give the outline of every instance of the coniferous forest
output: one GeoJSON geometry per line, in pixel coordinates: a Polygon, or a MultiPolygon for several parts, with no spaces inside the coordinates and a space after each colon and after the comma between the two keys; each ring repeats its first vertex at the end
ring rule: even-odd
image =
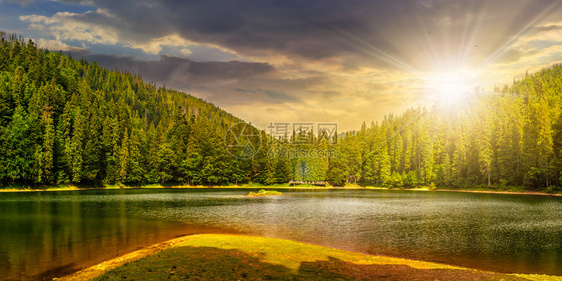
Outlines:
{"type": "Polygon", "coordinates": [[[389,114],[380,122],[363,123],[359,131],[340,134],[336,145],[323,139],[301,149],[332,149],[337,152],[330,157],[270,157],[267,152],[272,148],[294,145],[294,136],[287,139],[275,139],[250,127],[265,140],[257,154],[249,158],[232,157],[225,145],[225,137],[230,127],[243,121],[208,102],[187,94],[144,82],[140,76],[133,73],[108,70],[96,64],[39,48],[30,40],[26,41],[14,35],[2,33],[0,51],[0,186],[46,186],[69,184],[96,186],[121,183],[131,185],[162,184],[221,185],[249,183],[269,184],[286,183],[291,180],[314,181],[328,181],[334,185],[354,184],[400,188],[431,186],[468,189],[478,187],[497,189],[519,187],[529,190],[556,191],[562,184],[562,66],[557,65],[527,76],[510,86],[496,87],[492,93],[477,93],[467,96],[461,104],[411,109],[399,115],[389,114]]]}

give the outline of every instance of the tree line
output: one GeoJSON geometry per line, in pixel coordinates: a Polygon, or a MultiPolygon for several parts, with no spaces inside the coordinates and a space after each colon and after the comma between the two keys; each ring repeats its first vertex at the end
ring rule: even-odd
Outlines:
{"type": "Polygon", "coordinates": [[[198,184],[225,184],[230,179],[237,179],[241,182],[255,180],[260,169],[256,163],[237,164],[230,160],[224,148],[223,138],[228,127],[242,121],[210,103],[186,94],[143,82],[140,76],[130,73],[107,70],[95,64],[39,48],[30,40],[26,42],[15,35],[2,33],[0,39],[0,184],[5,185],[107,184],[123,183],[138,184],[176,182],[198,184]]]}
{"type": "Polygon", "coordinates": [[[431,108],[410,109],[401,115],[387,115],[381,123],[363,124],[359,131],[347,135],[337,146],[344,156],[343,169],[347,183],[356,181],[366,185],[394,187],[435,186],[454,188],[470,188],[479,187],[500,189],[510,187],[523,187],[530,190],[556,191],[562,184],[562,65],[555,65],[531,75],[527,73],[523,79],[503,88],[495,87],[493,93],[476,93],[466,96],[462,102],[455,104],[437,104],[431,108]]]}
{"type": "Polygon", "coordinates": [[[521,186],[530,189],[555,189],[562,184],[562,124],[561,115],[562,66],[557,65],[513,82],[511,87],[495,88],[494,93],[468,95],[462,104],[444,105],[409,110],[400,115],[389,114],[381,122],[363,123],[361,130],[327,138],[316,135],[312,145],[302,145],[295,142],[297,135],[276,138],[249,125],[245,129],[259,135],[263,141],[255,154],[247,158],[233,157],[228,146],[229,129],[243,121],[210,103],[190,95],[144,82],[140,76],[133,73],[108,70],[95,63],[39,48],[30,40],[26,41],[13,34],[0,33],[0,186],[19,185],[35,186],[65,184],[95,185],[168,183],[214,185],[240,184],[252,182],[263,184],[286,183],[291,180],[314,181],[329,180],[333,185],[355,184],[404,188],[433,185],[456,188],[521,186]],[[332,150],[330,157],[272,157],[267,153],[280,148],[310,150],[332,150]]]}

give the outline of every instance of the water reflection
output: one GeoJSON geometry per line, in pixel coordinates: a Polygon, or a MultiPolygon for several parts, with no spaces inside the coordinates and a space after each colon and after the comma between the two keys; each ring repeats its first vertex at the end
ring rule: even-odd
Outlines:
{"type": "Polygon", "coordinates": [[[173,204],[162,208],[140,211],[142,216],[189,223],[198,222],[211,226],[227,227],[259,235],[284,238],[355,251],[428,260],[504,272],[530,272],[562,275],[562,201],[558,198],[547,197],[487,194],[402,192],[386,191],[325,191],[290,193],[286,196],[265,198],[235,198],[225,194],[218,199],[213,200],[215,195],[208,193],[190,194],[188,208],[173,204]]]}
{"type": "MultiPolygon", "coordinates": [[[[210,229],[162,220],[153,220],[131,216],[132,210],[142,206],[128,201],[125,197],[108,199],[113,195],[103,195],[94,197],[87,195],[83,198],[77,194],[37,193],[25,194],[2,194],[0,201],[0,270],[3,274],[0,279],[32,280],[62,275],[88,265],[92,265],[137,249],[181,235],[214,231],[210,229]]],[[[161,206],[162,202],[151,206],[161,206]]]]}
{"type": "Polygon", "coordinates": [[[9,279],[34,278],[39,274],[68,271],[183,234],[216,231],[227,229],[258,235],[283,238],[361,252],[428,260],[504,272],[544,273],[562,275],[562,198],[535,196],[430,192],[344,190],[320,191],[284,191],[284,196],[262,197],[246,197],[248,190],[177,190],[99,190],[75,192],[21,193],[0,194],[0,272],[8,272],[9,279]]]}

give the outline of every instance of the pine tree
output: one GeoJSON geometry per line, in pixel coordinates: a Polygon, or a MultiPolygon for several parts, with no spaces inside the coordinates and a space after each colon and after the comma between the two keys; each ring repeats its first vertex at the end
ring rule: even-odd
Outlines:
{"type": "MultiPolygon", "coordinates": [[[[224,137],[231,126],[242,121],[211,104],[187,94],[145,83],[138,75],[107,70],[96,64],[40,49],[32,42],[0,33],[0,184],[111,184],[119,181],[131,184],[176,182],[194,184],[238,184],[252,181],[267,184],[297,180],[317,181],[326,179],[335,184],[356,183],[400,188],[433,183],[441,186],[470,188],[479,183],[520,186],[536,189],[554,191],[562,182],[562,64],[526,76],[510,86],[495,87],[492,95],[472,95],[461,105],[427,111],[421,108],[408,110],[398,115],[388,114],[380,124],[362,125],[359,132],[348,132],[333,146],[321,134],[311,146],[297,143],[299,137],[310,137],[304,133],[272,141],[262,132],[262,138],[266,143],[261,153],[249,159],[231,158],[225,147],[224,137]],[[338,157],[271,157],[267,155],[269,143],[275,149],[282,147],[300,149],[308,154],[334,148],[338,157]]],[[[258,132],[257,128],[247,125],[248,133],[258,132]]]]}
{"type": "Polygon", "coordinates": [[[129,161],[130,157],[129,148],[130,144],[129,141],[129,137],[127,131],[125,131],[122,141],[121,147],[119,155],[119,164],[120,166],[118,176],[118,180],[121,182],[126,182],[127,180],[127,173],[129,169],[129,161]]]}
{"type": "Polygon", "coordinates": [[[79,183],[82,177],[83,151],[83,145],[82,147],[84,128],[85,124],[84,123],[81,109],[79,107],[75,113],[75,117],[73,125],[73,129],[72,138],[70,144],[69,153],[71,169],[72,182],[79,183]]]}
{"type": "Polygon", "coordinates": [[[132,134],[131,138],[130,138],[128,143],[129,155],[128,166],[127,164],[125,183],[131,183],[140,184],[144,182],[145,170],[143,166],[143,157],[141,151],[141,139],[144,132],[142,129],[136,133],[132,134]]]}
{"type": "Polygon", "coordinates": [[[9,180],[11,182],[21,180],[25,181],[30,179],[32,159],[33,159],[33,151],[29,149],[31,146],[29,139],[29,123],[27,115],[22,106],[17,106],[11,121],[8,125],[4,133],[3,144],[5,154],[2,163],[3,173],[2,177],[9,180]]]}
{"type": "Polygon", "coordinates": [[[337,186],[344,186],[349,176],[345,159],[343,154],[341,150],[337,148],[335,157],[329,159],[329,165],[327,173],[327,179],[332,185],[337,186]]]}
{"type": "Polygon", "coordinates": [[[52,183],[51,175],[53,171],[54,159],[54,150],[55,134],[55,130],[52,117],[51,107],[45,106],[42,119],[45,129],[43,139],[43,146],[42,150],[43,154],[42,161],[42,183],[52,183]]]}

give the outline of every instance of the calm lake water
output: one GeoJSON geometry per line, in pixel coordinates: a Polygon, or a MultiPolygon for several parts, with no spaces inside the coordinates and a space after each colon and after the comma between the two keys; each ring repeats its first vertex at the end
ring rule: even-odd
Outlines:
{"type": "Polygon", "coordinates": [[[185,234],[235,232],[289,239],[359,252],[425,260],[508,273],[536,273],[562,275],[562,198],[544,196],[433,192],[361,190],[333,190],[313,191],[281,190],[285,195],[266,197],[245,197],[250,190],[222,189],[127,189],[54,192],[0,193],[0,279],[35,279],[55,276],[129,252],[145,246],[185,234]]]}

